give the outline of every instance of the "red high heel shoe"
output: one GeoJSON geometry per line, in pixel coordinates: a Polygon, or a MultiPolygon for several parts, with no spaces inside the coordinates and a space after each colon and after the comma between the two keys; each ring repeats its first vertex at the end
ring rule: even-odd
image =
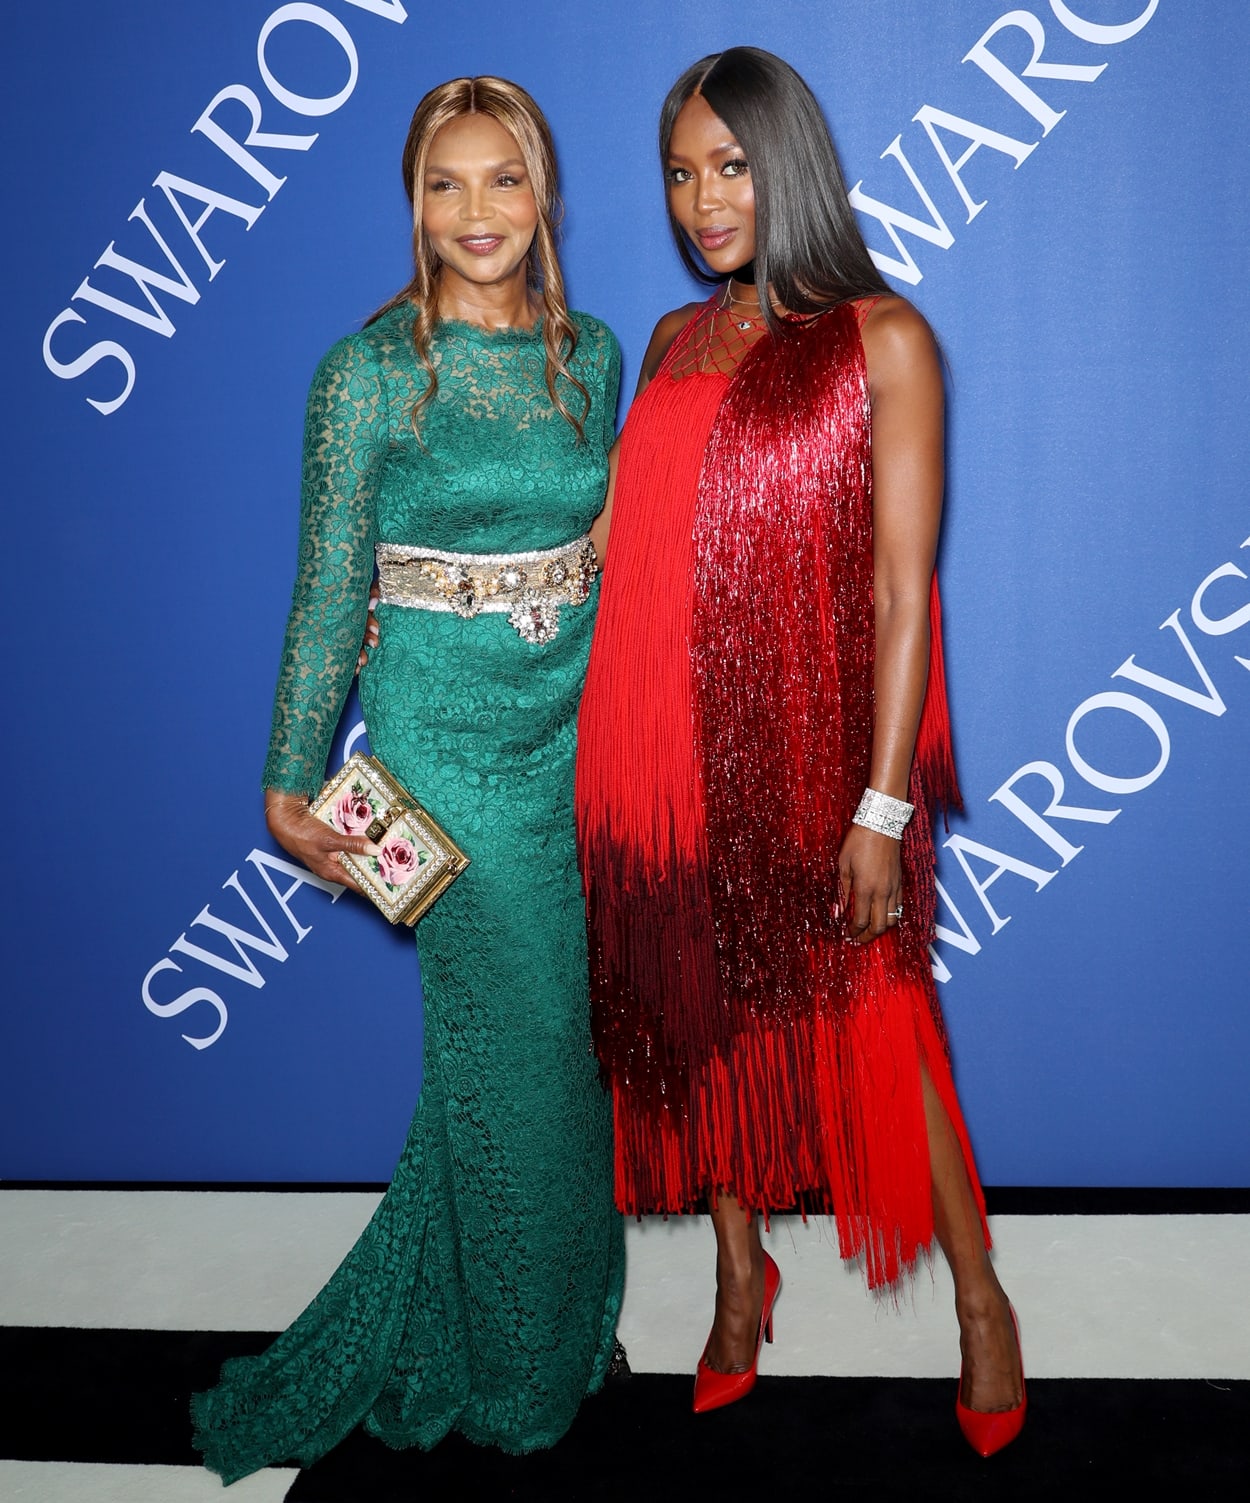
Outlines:
{"type": "Polygon", "coordinates": [[[1020,1362],[1021,1398],[1019,1404],[1009,1410],[994,1412],[976,1411],[965,1406],[961,1400],[963,1374],[961,1365],[960,1386],[957,1391],[956,1414],[961,1431],[972,1448],[982,1457],[987,1458],[999,1451],[1017,1438],[1023,1428],[1027,1407],[1027,1398],[1018,1323],[1014,1309],[1009,1306],[1020,1362]]]}
{"type": "Polygon", "coordinates": [[[749,1367],[738,1371],[721,1373],[709,1366],[706,1360],[706,1350],[699,1360],[694,1385],[693,1407],[694,1413],[703,1413],[732,1403],[746,1396],[755,1385],[760,1348],[765,1340],[773,1342],[772,1311],[781,1283],[779,1268],[769,1254],[764,1252],[764,1297],[754,1358],[749,1367]]]}

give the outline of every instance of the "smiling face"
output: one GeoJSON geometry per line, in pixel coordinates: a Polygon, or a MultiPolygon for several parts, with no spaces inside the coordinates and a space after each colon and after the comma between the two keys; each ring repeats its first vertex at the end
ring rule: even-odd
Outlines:
{"type": "Polygon", "coordinates": [[[672,213],[711,271],[724,275],[745,266],[755,256],[755,196],[747,161],[732,133],[701,95],[695,94],[685,102],[674,121],[666,164],[669,201],[672,213]]]}
{"type": "Polygon", "coordinates": [[[442,264],[442,289],[454,300],[458,282],[478,288],[503,286],[515,281],[524,286],[526,261],[540,218],[526,163],[516,140],[495,118],[481,112],[458,117],[440,129],[431,142],[420,192],[420,216],[424,235],[442,264]]]}

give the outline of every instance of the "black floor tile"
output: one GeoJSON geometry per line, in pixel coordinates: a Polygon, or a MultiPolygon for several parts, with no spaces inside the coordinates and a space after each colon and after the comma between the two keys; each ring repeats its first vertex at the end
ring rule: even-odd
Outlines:
{"type": "MultiPolygon", "coordinates": [[[[568,1436],[552,1451],[516,1458],[451,1437],[431,1452],[393,1451],[359,1431],[317,1465],[300,1473],[287,1496],[294,1503],[410,1503],[413,1498],[493,1498],[550,1503],[660,1503],[773,1481],[820,1498],[971,1500],[1081,1499],[1088,1493],[1205,1501],[1239,1493],[1250,1473],[1250,1384],[1147,1380],[1035,1380],[1029,1385],[1030,1415],[1021,1439],[988,1463],[972,1454],[954,1424],[954,1381],[765,1377],[745,1402],[699,1418],[690,1413],[690,1376],[636,1374],[586,1402],[568,1436]]],[[[192,1464],[187,1396],[213,1382],[224,1358],[263,1348],[272,1338],[266,1334],[0,1328],[0,1455],[12,1459],[192,1464]]]]}

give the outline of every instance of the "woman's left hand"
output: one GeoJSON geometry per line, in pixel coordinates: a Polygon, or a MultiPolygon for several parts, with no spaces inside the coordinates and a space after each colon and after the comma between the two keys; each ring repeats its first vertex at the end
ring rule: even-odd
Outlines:
{"type": "Polygon", "coordinates": [[[902,898],[901,842],[859,825],[852,824],[843,842],[839,855],[839,870],[846,935],[853,942],[866,945],[897,924],[902,898]]]}

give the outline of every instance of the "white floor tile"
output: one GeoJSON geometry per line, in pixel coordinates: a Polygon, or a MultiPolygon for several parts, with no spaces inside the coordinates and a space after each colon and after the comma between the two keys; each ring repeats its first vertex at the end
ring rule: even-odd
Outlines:
{"type": "MultiPolygon", "coordinates": [[[[1004,1216],[993,1219],[996,1269],[1019,1314],[1027,1373],[1036,1377],[1250,1379],[1250,1305],[1235,1297],[1250,1263],[1250,1216],[1004,1216]]],[[[956,1377],[959,1358],[951,1279],[943,1258],[922,1269],[896,1305],[867,1295],[861,1271],[841,1263],[830,1223],[778,1217],[767,1243],[784,1279],[775,1315],[776,1343],[761,1356],[761,1373],[796,1375],[956,1377]]],[[[714,1290],[714,1237],[706,1217],[648,1221],[630,1227],[627,1295],[619,1332],[636,1371],[692,1371],[711,1322],[714,1290]]]]}
{"type": "MultiPolygon", "coordinates": [[[[276,1330],[285,1327],[321,1287],[368,1220],[378,1196],[366,1193],[19,1191],[0,1191],[0,1324],[207,1330],[276,1330]]],[[[1038,1377],[1250,1378],[1250,1305],[1234,1297],[1250,1259],[1250,1216],[1005,1216],[994,1219],[997,1268],[1020,1316],[1028,1372],[1038,1377]]],[[[777,1217],[769,1242],[785,1281],[777,1309],[778,1342],[762,1358],[761,1372],[855,1376],[955,1376],[958,1359],[949,1277],[942,1259],[920,1273],[898,1307],[867,1296],[860,1271],[841,1265],[828,1221],[777,1217]]],[[[712,1314],[713,1238],[707,1218],[648,1219],[627,1225],[628,1285],[620,1331],[635,1371],[691,1371],[712,1314]]]]}
{"type": "Polygon", "coordinates": [[[0,1192],[0,1265],[7,1273],[0,1292],[0,1324],[207,1330],[269,1330],[282,1328],[307,1304],[352,1245],[377,1205],[378,1194],[60,1190],[0,1192]]]}
{"type": "Polygon", "coordinates": [[[201,1468],[33,1462],[0,1460],[0,1496],[8,1503],[199,1503],[228,1499],[228,1503],[280,1503],[296,1477],[295,1469],[268,1469],[236,1483],[224,1496],[220,1480],[201,1468]]]}

